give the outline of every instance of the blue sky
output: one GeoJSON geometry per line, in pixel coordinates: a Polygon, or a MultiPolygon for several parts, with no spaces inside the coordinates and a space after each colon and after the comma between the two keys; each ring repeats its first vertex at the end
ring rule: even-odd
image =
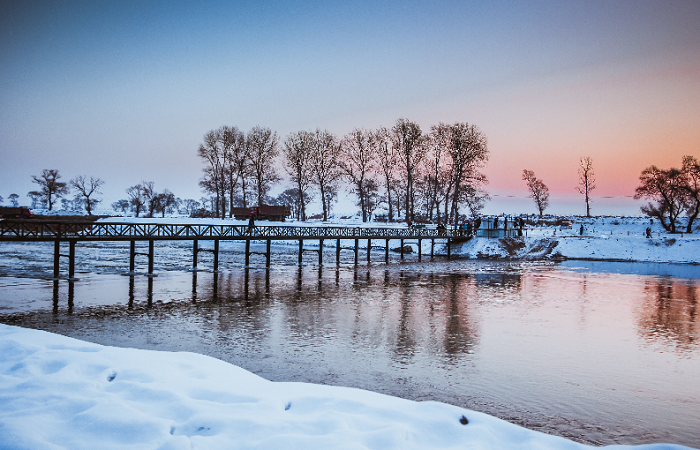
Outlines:
{"type": "Polygon", "coordinates": [[[578,158],[592,156],[598,180],[593,213],[636,213],[639,206],[625,197],[633,194],[640,171],[649,165],[678,166],[684,154],[700,155],[700,2],[696,1],[630,1],[439,2],[320,2],[298,1],[262,2],[34,1],[0,2],[0,196],[16,192],[27,202],[26,193],[35,187],[30,178],[45,168],[58,168],[66,180],[83,173],[104,178],[103,198],[108,204],[124,196],[124,189],[143,180],[154,180],[158,189],[170,188],[178,197],[200,198],[201,165],[195,154],[205,132],[225,124],[247,130],[258,124],[276,130],[281,138],[296,130],[322,128],[341,136],[357,127],[391,126],[401,116],[418,122],[425,131],[439,122],[469,122],[477,125],[488,135],[491,158],[486,171],[494,199],[489,212],[535,212],[520,176],[523,169],[533,170],[552,189],[552,213],[586,212],[575,190],[578,158]]]}

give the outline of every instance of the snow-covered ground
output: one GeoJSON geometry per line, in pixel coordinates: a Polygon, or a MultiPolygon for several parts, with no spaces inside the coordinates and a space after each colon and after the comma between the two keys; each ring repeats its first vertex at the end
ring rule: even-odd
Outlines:
{"type": "Polygon", "coordinates": [[[681,233],[667,234],[656,220],[653,225],[648,218],[633,218],[605,217],[607,218],[575,219],[571,228],[558,226],[529,227],[523,238],[494,239],[478,238],[462,244],[456,244],[452,250],[453,254],[474,258],[545,259],[551,258],[672,263],[683,263],[700,264],[700,234],[697,229],[693,234],[681,233]],[[647,227],[651,228],[651,238],[645,238],[645,231],[647,227]],[[580,228],[581,224],[585,228],[582,236],[580,228]]]}
{"type": "MultiPolygon", "coordinates": [[[[416,402],[356,389],[297,383],[271,382],[235,366],[213,358],[192,353],[174,353],[107,347],[41,331],[0,325],[0,448],[7,449],[325,449],[583,449],[591,447],[523,428],[484,414],[437,402],[416,402]]],[[[649,444],[635,448],[652,450],[689,448],[675,445],[649,444]]],[[[612,445],[610,449],[632,448],[612,445]]]]}

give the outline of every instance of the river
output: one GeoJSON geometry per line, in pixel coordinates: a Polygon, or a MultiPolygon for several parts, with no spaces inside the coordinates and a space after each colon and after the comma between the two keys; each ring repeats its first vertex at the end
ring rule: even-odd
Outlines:
{"type": "MultiPolygon", "coordinates": [[[[356,387],[415,400],[436,400],[484,412],[532,429],[595,445],[664,442],[700,446],[700,318],[700,267],[659,264],[568,262],[511,262],[437,258],[418,262],[415,255],[383,264],[383,252],[378,251],[374,262],[353,266],[350,251],[337,266],[332,248],[321,267],[316,255],[305,255],[304,266],[296,266],[296,245],[273,245],[273,269],[264,270],[264,258],[254,259],[249,269],[242,268],[242,244],[223,243],[219,273],[187,270],[191,264],[191,243],[159,243],[156,252],[156,277],[120,275],[128,266],[127,244],[84,244],[78,248],[77,282],[52,281],[52,244],[0,244],[0,322],[45,330],[101,344],[159,350],[197,352],[225,360],[273,381],[296,381],[356,387]]],[[[209,256],[200,255],[200,269],[208,267],[209,256]]]]}

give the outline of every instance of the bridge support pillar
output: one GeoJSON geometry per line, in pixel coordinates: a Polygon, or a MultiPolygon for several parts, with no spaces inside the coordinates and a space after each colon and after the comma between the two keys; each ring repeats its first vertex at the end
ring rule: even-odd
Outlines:
{"type": "Polygon", "coordinates": [[[357,265],[358,263],[358,253],[359,243],[359,239],[355,239],[354,242],[354,264],[357,265]]]}
{"type": "Polygon", "coordinates": [[[247,269],[249,267],[250,255],[250,241],[251,240],[247,239],[245,245],[245,262],[244,264],[247,269]]]}
{"type": "Polygon", "coordinates": [[[451,252],[450,241],[451,240],[447,239],[447,244],[446,242],[447,250],[447,259],[450,259],[451,255],[451,252]]]}
{"type": "Polygon", "coordinates": [[[367,262],[370,262],[370,258],[371,246],[372,241],[373,240],[369,239],[367,241],[367,262]]]}
{"type": "Polygon", "coordinates": [[[198,254],[199,250],[198,245],[198,240],[193,240],[193,255],[192,270],[196,270],[198,266],[198,254]]]}
{"type": "Polygon", "coordinates": [[[136,241],[131,239],[130,244],[130,253],[129,274],[133,274],[135,270],[135,258],[136,254],[135,247],[136,241]]]}
{"type": "Polygon", "coordinates": [[[75,277],[75,251],[76,241],[74,240],[70,240],[69,243],[69,280],[73,280],[75,277]]]}
{"type": "Polygon", "coordinates": [[[430,256],[432,260],[434,256],[435,238],[431,239],[431,249],[430,256]]]}
{"type": "Polygon", "coordinates": [[[401,239],[400,242],[400,257],[403,261],[404,257],[404,239],[401,239]]]}
{"type": "Polygon", "coordinates": [[[389,253],[390,247],[389,249],[390,244],[390,240],[386,238],[385,243],[385,263],[388,263],[389,261],[389,253]]]}
{"type": "Polygon", "coordinates": [[[418,241],[418,260],[421,261],[422,253],[422,239],[419,238],[418,241]]]}
{"type": "Polygon", "coordinates": [[[323,264],[323,244],[324,240],[322,239],[319,240],[318,261],[318,264],[321,265],[323,264]]]}
{"type": "MultiPolygon", "coordinates": [[[[213,260],[214,268],[214,272],[218,272],[219,256],[219,247],[220,241],[215,239],[214,244],[214,262],[213,260]]],[[[216,275],[215,277],[215,283],[216,281],[216,275]]]]}
{"type": "Polygon", "coordinates": [[[303,241],[301,238],[299,241],[298,260],[298,264],[300,265],[302,264],[303,246],[303,241]]]}
{"type": "Polygon", "coordinates": [[[268,239],[266,242],[266,267],[269,268],[270,268],[271,256],[271,240],[268,239]]]}
{"type": "Polygon", "coordinates": [[[337,238],[336,243],[336,264],[339,264],[340,262],[341,241],[342,240],[338,239],[337,238]]]}
{"type": "Polygon", "coordinates": [[[149,242],[148,266],[148,275],[153,275],[154,267],[154,240],[150,239],[149,242]]]}
{"type": "Polygon", "coordinates": [[[54,279],[58,278],[60,274],[60,241],[56,240],[54,244],[54,279]]]}

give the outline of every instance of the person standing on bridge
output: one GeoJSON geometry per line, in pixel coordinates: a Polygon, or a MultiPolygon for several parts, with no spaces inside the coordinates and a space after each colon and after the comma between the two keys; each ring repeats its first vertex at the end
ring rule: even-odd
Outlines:
{"type": "Polygon", "coordinates": [[[255,214],[253,213],[251,213],[249,219],[248,227],[247,229],[247,233],[248,235],[252,235],[255,228],[255,214]]]}

